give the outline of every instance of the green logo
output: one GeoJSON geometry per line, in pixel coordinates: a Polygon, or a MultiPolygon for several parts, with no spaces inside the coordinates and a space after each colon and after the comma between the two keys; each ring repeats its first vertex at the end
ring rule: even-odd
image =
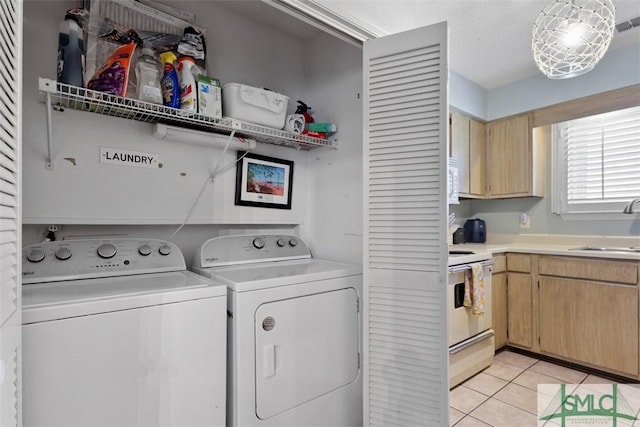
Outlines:
{"type": "Polygon", "coordinates": [[[635,416],[635,412],[619,390],[617,384],[612,384],[612,389],[611,394],[597,393],[571,393],[567,394],[566,388],[566,384],[561,384],[560,389],[554,396],[549,404],[543,412],[539,419],[545,421],[556,419],[560,419],[562,427],[565,427],[568,418],[573,424],[606,425],[617,427],[618,419],[631,420],[638,420],[635,416]]]}

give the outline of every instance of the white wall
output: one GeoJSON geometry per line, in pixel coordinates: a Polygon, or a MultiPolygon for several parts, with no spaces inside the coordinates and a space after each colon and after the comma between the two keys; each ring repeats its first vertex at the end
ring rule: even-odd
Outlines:
{"type": "MultiPolygon", "coordinates": [[[[222,83],[236,82],[265,87],[290,95],[290,113],[295,109],[295,100],[302,99],[314,106],[317,120],[337,122],[340,147],[338,151],[324,149],[307,152],[259,143],[258,153],[294,161],[293,210],[284,210],[234,206],[235,167],[206,188],[189,222],[171,241],[181,247],[189,266],[197,249],[206,239],[219,235],[268,232],[297,234],[310,243],[315,255],[361,263],[361,109],[357,95],[362,85],[360,50],[323,34],[318,40],[309,43],[286,32],[286,25],[279,27],[259,21],[221,2],[181,2],[179,7],[197,13],[199,25],[207,28],[208,73],[220,79],[222,83]],[[323,55],[307,55],[311,47],[323,55]],[[312,85],[308,79],[318,79],[312,85]]],[[[25,37],[24,88],[25,145],[24,150],[24,245],[42,241],[48,224],[63,224],[57,238],[112,235],[142,236],[168,239],[182,221],[209,173],[223,150],[152,139],[149,124],[73,111],[54,112],[54,171],[45,170],[46,145],[45,110],[37,86],[37,76],[54,78],[58,23],[67,9],[78,6],[78,2],[27,1],[25,5],[25,37]],[[99,146],[155,153],[163,163],[163,169],[143,169],[99,164],[99,146]]],[[[223,164],[235,161],[236,153],[226,154],[223,164]]]]}
{"type": "Polygon", "coordinates": [[[362,50],[324,34],[312,40],[308,47],[310,52],[322,52],[326,54],[309,56],[309,98],[325,107],[315,109],[314,118],[320,122],[326,121],[338,123],[338,150],[316,150],[311,153],[308,163],[310,169],[309,186],[310,195],[308,233],[312,246],[316,248],[314,255],[323,258],[342,260],[358,264],[362,262],[362,108],[361,100],[362,81],[362,50]]]}
{"type": "Polygon", "coordinates": [[[561,80],[550,80],[541,73],[533,77],[502,86],[489,91],[487,98],[487,121],[583,97],[633,85],[640,84],[640,44],[635,44],[608,52],[594,69],[585,75],[574,78],[561,80]]]}
{"type": "Polygon", "coordinates": [[[449,70],[449,102],[451,109],[455,110],[464,114],[481,120],[485,120],[487,115],[487,90],[483,88],[452,70],[449,70]]]}

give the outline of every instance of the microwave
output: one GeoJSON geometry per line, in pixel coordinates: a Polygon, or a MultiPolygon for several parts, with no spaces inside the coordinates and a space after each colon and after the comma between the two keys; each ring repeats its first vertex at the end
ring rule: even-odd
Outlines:
{"type": "Polygon", "coordinates": [[[458,185],[458,171],[457,160],[454,158],[448,158],[447,173],[447,184],[448,204],[459,204],[458,185]]]}

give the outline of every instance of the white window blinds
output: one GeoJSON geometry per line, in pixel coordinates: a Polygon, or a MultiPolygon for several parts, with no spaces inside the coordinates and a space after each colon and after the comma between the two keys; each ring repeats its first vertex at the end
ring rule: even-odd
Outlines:
{"type": "Polygon", "coordinates": [[[640,196],[640,106],[555,124],[554,192],[555,198],[554,212],[562,214],[567,213],[583,213],[622,212],[623,207],[629,200],[640,196]]]}

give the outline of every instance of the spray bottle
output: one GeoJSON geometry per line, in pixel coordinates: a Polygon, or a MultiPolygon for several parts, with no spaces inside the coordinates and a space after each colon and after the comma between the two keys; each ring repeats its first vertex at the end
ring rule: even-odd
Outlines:
{"type": "Polygon", "coordinates": [[[84,49],[83,32],[82,28],[79,24],[79,14],[83,11],[79,10],[73,9],[68,11],[59,27],[59,39],[57,69],[57,81],[62,83],[80,87],[84,87],[83,69],[84,59],[84,49]]]}
{"type": "Polygon", "coordinates": [[[178,68],[180,84],[180,109],[188,111],[197,112],[197,94],[196,81],[192,69],[195,65],[195,59],[189,56],[181,56],[178,60],[178,68]]]}
{"type": "Polygon", "coordinates": [[[180,108],[180,87],[178,81],[178,75],[174,65],[174,63],[177,59],[175,53],[168,51],[161,54],[160,55],[163,65],[163,76],[161,81],[162,99],[164,105],[174,108],[180,108]]]}

